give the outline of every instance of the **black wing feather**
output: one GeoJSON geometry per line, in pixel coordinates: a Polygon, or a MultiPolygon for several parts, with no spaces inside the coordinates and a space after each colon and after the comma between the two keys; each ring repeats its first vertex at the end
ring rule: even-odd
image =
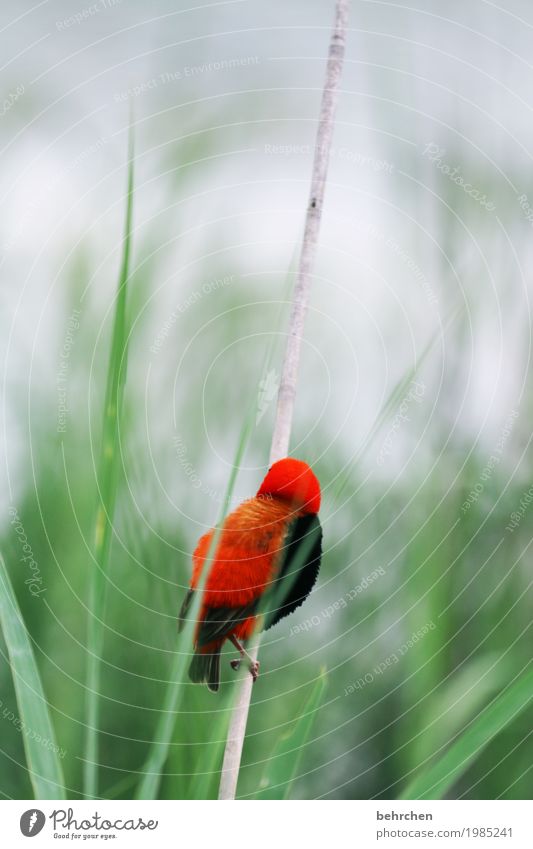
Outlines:
{"type": "MultiPolygon", "coordinates": [[[[224,638],[238,624],[248,618],[256,612],[259,600],[255,600],[247,605],[236,608],[226,607],[208,608],[206,612],[198,633],[198,646],[204,646],[216,640],[224,638]]],[[[181,632],[184,628],[195,592],[193,589],[189,589],[184,600],[178,616],[178,631],[181,632]]]]}
{"type": "Polygon", "coordinates": [[[198,645],[204,646],[218,639],[222,639],[229,633],[239,624],[254,614],[258,606],[258,599],[245,606],[236,608],[226,607],[218,607],[208,608],[204,619],[201,624],[198,636],[198,645]]]}
{"type": "Polygon", "coordinates": [[[322,529],[317,515],[305,515],[295,520],[290,526],[284,545],[284,556],[280,571],[269,595],[271,601],[274,605],[274,609],[267,603],[264,630],[268,629],[302,605],[312,589],[317,579],[321,560],[322,546],[322,529]]]}

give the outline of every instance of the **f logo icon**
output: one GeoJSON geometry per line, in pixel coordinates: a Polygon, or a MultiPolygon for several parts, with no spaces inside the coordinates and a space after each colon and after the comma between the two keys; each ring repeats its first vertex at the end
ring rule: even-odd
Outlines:
{"type": "Polygon", "coordinates": [[[32,837],[38,834],[44,826],[46,819],[44,813],[37,809],[30,809],[23,813],[20,819],[20,829],[23,835],[27,837],[32,837]]]}

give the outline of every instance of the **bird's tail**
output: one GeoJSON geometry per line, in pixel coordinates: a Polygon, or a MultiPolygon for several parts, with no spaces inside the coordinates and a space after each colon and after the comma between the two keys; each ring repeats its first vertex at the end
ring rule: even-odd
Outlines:
{"type": "Polygon", "coordinates": [[[217,692],[219,688],[220,674],[220,651],[221,647],[219,646],[214,653],[195,653],[189,668],[189,678],[195,683],[206,683],[210,691],[217,692]]]}

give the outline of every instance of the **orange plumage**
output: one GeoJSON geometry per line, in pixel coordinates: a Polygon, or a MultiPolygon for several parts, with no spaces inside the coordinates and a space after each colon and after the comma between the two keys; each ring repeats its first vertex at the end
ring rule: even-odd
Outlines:
{"type": "MultiPolygon", "coordinates": [[[[254,630],[261,600],[268,589],[278,582],[286,591],[277,601],[276,609],[268,612],[268,627],[303,603],[315,582],[320,562],[321,531],[317,516],[320,505],[320,485],[310,467],[302,461],[287,458],[272,465],[256,496],[242,504],[225,519],[215,556],[209,551],[214,529],[201,537],[194,552],[191,584],[180,613],[180,622],[184,621],[205,565],[211,556],[195,637],[195,652],[189,673],[192,680],[206,682],[211,690],[218,690],[219,678],[220,651],[225,640],[229,639],[243,656],[247,655],[240,643],[249,638],[254,630]],[[291,562],[295,566],[291,575],[291,562]]],[[[250,667],[255,680],[258,668],[250,667]]],[[[231,664],[236,669],[238,661],[231,664]]]]}

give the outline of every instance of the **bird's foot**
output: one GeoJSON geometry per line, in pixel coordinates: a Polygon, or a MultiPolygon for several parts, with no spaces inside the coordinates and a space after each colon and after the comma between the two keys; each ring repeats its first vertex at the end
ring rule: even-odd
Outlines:
{"type": "Polygon", "coordinates": [[[249,669],[254,683],[257,679],[259,674],[259,661],[253,659],[246,651],[243,646],[235,636],[236,635],[230,635],[229,639],[239,652],[242,658],[229,661],[233,670],[238,670],[242,659],[246,658],[249,663],[249,669]]]}
{"type": "Polygon", "coordinates": [[[252,677],[254,684],[259,675],[259,669],[260,665],[259,661],[255,660],[250,662],[249,670],[252,676],[252,677]]]}

